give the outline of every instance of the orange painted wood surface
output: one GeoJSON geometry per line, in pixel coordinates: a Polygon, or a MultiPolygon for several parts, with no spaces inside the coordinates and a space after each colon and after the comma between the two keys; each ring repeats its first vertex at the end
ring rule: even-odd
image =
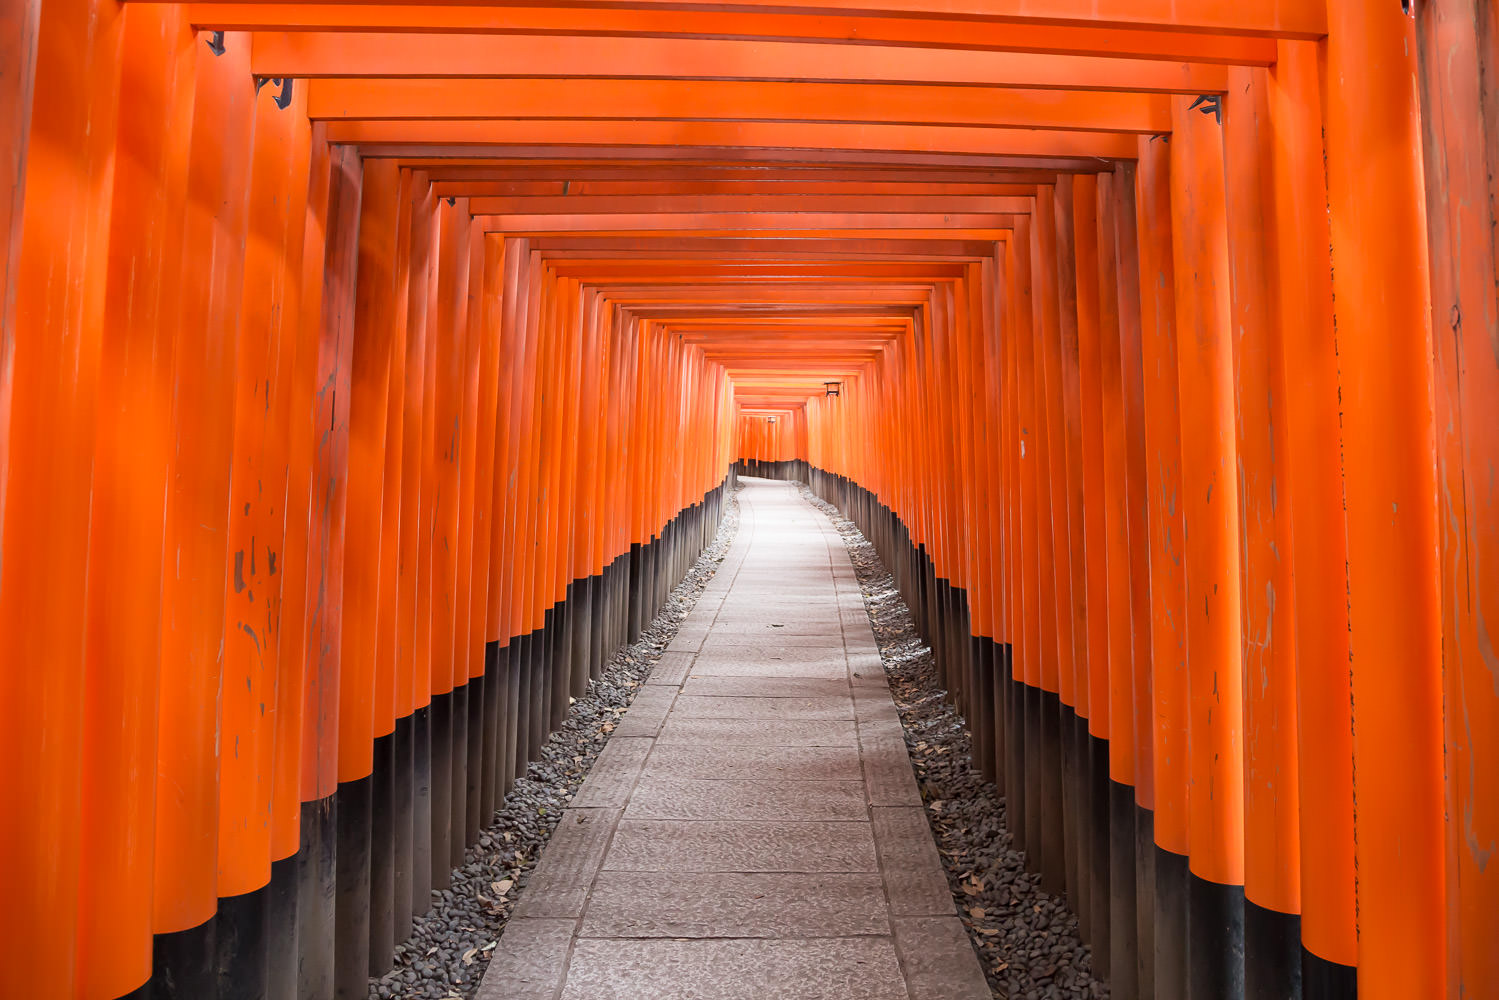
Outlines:
{"type": "MultiPolygon", "coordinates": [[[[42,969],[57,995],[112,1000],[145,984],[162,934],[199,933],[299,865],[336,801],[402,788],[386,764],[421,725],[431,780],[416,793],[392,930],[398,939],[517,772],[707,541],[737,473],[799,478],[854,517],[877,543],[933,652],[940,682],[973,729],[975,764],[1005,792],[1012,834],[1047,889],[1065,895],[1119,997],[1166,997],[1221,974],[1261,984],[1307,959],[1307,997],[1333,980],[1370,998],[1485,996],[1499,976],[1489,944],[1499,924],[1495,661],[1496,261],[1492,10],[1474,0],[1391,3],[1194,0],[758,0],[726,8],[621,0],[592,4],[19,1],[0,12],[0,679],[3,702],[0,957],[42,969]],[[1286,931],[1287,953],[1241,931],[1237,960],[1184,954],[1171,935],[1195,931],[1155,867],[1286,931]]],[[[384,904],[325,904],[343,935],[384,904]]]]}

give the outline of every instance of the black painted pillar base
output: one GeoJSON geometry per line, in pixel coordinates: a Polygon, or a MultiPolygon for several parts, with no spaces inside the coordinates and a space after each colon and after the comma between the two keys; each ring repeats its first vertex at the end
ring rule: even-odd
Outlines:
{"type": "Polygon", "coordinates": [[[270,890],[268,886],[251,892],[219,899],[216,916],[215,946],[216,950],[217,1000],[263,1000],[269,989],[269,914],[270,890]]]}
{"type": "Polygon", "coordinates": [[[413,715],[413,730],[411,887],[410,903],[413,916],[425,914],[430,907],[432,885],[432,707],[430,703],[417,709],[413,715]]]}
{"type": "Polygon", "coordinates": [[[1301,951],[1303,1000],[1356,1000],[1358,993],[1356,967],[1334,962],[1324,959],[1303,947],[1301,951]]]}
{"type": "Polygon", "coordinates": [[[369,976],[381,976],[393,966],[393,947],[397,941],[394,924],[395,904],[395,827],[396,821],[394,768],[396,736],[394,732],[374,739],[371,781],[371,826],[369,976]]]}
{"type": "Polygon", "coordinates": [[[450,692],[432,695],[430,706],[430,780],[431,802],[429,818],[430,883],[431,889],[444,889],[450,885],[450,856],[452,807],[451,788],[452,766],[452,697],[450,692]]]}
{"type": "Polygon", "coordinates": [[[1188,944],[1189,900],[1188,883],[1190,876],[1186,856],[1157,847],[1155,852],[1156,866],[1155,953],[1156,997],[1189,997],[1188,944]]]}
{"type": "Polygon", "coordinates": [[[217,978],[215,971],[217,919],[212,917],[197,926],[180,931],[158,934],[153,938],[153,973],[150,983],[152,1000],[217,1000],[217,978]]]}
{"type": "Polygon", "coordinates": [[[1189,941],[1190,995],[1193,1000],[1240,1000],[1244,993],[1244,898],[1242,886],[1223,885],[1200,878],[1194,874],[1189,875],[1189,941]]]}
{"type": "Polygon", "coordinates": [[[1111,875],[1110,784],[1107,740],[1086,733],[1087,749],[1090,759],[1089,775],[1090,779],[1088,815],[1090,856],[1088,862],[1091,909],[1092,942],[1094,967],[1102,978],[1109,979],[1111,975],[1111,896],[1113,881],[1111,875]]]}
{"type": "Polygon", "coordinates": [[[336,796],[330,796],[300,805],[301,841],[298,855],[299,971],[298,982],[299,1000],[334,1000],[335,982],[336,814],[336,796]]]}
{"type": "Polygon", "coordinates": [[[1145,1000],[1153,1000],[1157,996],[1155,972],[1156,894],[1156,863],[1158,851],[1154,843],[1154,813],[1136,804],[1134,810],[1135,829],[1136,885],[1137,971],[1138,993],[1145,1000]]]}
{"type": "Polygon", "coordinates": [[[340,1000],[362,1000],[367,997],[370,964],[371,836],[373,782],[369,776],[340,784],[337,791],[335,868],[336,872],[335,971],[335,996],[340,1000]]]}
{"type": "Polygon", "coordinates": [[[298,971],[297,966],[299,931],[297,878],[298,866],[296,855],[272,863],[268,889],[267,926],[267,1000],[298,1000],[298,971]]]}
{"type": "Polygon", "coordinates": [[[1108,829],[1110,890],[1109,931],[1110,957],[1108,969],[1112,1000],[1136,1000],[1139,996],[1137,955],[1138,951],[1136,845],[1134,787],[1109,780],[1108,785],[1108,829]]]}
{"type": "Polygon", "coordinates": [[[392,837],[393,849],[392,896],[393,902],[392,925],[394,942],[403,941],[410,936],[413,926],[414,870],[414,821],[416,762],[414,757],[416,716],[410,715],[397,720],[393,740],[392,787],[392,837]]]}
{"type": "Polygon", "coordinates": [[[1245,1000],[1299,1000],[1302,994],[1301,923],[1299,915],[1284,913],[1260,906],[1246,898],[1244,902],[1244,954],[1245,1000]]]}

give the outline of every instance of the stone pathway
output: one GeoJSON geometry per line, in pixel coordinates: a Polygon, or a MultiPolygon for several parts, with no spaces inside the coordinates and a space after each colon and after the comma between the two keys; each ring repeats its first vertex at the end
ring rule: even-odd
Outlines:
{"type": "Polygon", "coordinates": [[[991,994],[955,910],[921,803],[852,565],[834,527],[788,484],[746,478],[739,532],[722,566],[624,717],[553,835],[485,974],[478,1000],[987,1000],[991,994]]]}

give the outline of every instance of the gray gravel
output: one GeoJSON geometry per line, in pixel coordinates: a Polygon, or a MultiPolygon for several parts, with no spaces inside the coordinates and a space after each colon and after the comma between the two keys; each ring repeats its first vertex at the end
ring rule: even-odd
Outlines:
{"type": "Polygon", "coordinates": [[[571,708],[560,729],[544,744],[540,760],[530,762],[526,776],[518,781],[475,846],[466,851],[463,867],[454,870],[451,888],[433,892],[431,910],[416,920],[412,937],[396,948],[395,966],[387,975],[370,981],[370,1000],[415,1000],[419,998],[473,998],[489,958],[563,810],[583,782],[615,726],[721,562],[738,528],[737,496],[729,494],[720,530],[681,583],[671,593],[663,609],[644,631],[640,642],[617,651],[601,676],[571,708]]]}
{"type": "Polygon", "coordinates": [[[1014,848],[1006,823],[1005,801],[994,784],[986,781],[970,757],[971,739],[965,723],[939,686],[931,650],[916,632],[913,618],[873,546],[850,520],[802,486],[802,495],[830,516],[850,552],[905,733],[906,743],[959,913],[978,953],[994,997],[1006,1000],[1040,1000],[1044,998],[1108,998],[1108,986],[1092,976],[1090,949],[1079,940],[1077,919],[1062,900],[1042,891],[1038,875],[1026,871],[1024,854],[1014,848]]]}

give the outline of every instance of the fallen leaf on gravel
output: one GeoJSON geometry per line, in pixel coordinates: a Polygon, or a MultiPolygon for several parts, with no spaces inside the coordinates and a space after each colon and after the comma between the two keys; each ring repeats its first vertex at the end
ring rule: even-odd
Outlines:
{"type": "Polygon", "coordinates": [[[462,961],[465,966],[471,966],[479,950],[471,948],[464,953],[462,957],[462,961]]]}
{"type": "Polygon", "coordinates": [[[1008,968],[1008,963],[1005,961],[1001,961],[996,963],[994,967],[995,971],[1003,971],[1008,968]]]}
{"type": "Polygon", "coordinates": [[[928,804],[928,808],[932,810],[935,813],[940,813],[943,807],[943,800],[938,799],[928,804]]]}
{"type": "Polygon", "coordinates": [[[502,897],[506,895],[513,886],[513,879],[506,879],[492,883],[492,888],[502,897]]]}
{"type": "Polygon", "coordinates": [[[606,734],[612,732],[615,727],[613,723],[605,723],[600,727],[600,731],[606,734]]]}
{"type": "Polygon", "coordinates": [[[975,920],[983,920],[986,916],[986,911],[980,907],[973,907],[969,909],[970,916],[975,920]]]}

